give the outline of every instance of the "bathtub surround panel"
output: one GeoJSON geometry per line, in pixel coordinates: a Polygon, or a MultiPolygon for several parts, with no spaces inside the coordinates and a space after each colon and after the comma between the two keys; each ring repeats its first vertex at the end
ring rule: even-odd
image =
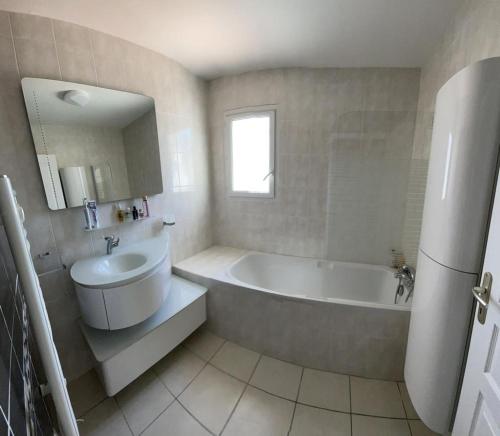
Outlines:
{"type": "Polygon", "coordinates": [[[207,300],[208,327],[218,334],[225,335],[228,339],[257,351],[297,364],[319,369],[388,380],[402,380],[407,334],[409,323],[409,312],[367,308],[296,300],[267,295],[229,284],[219,284],[211,287],[207,300]]]}
{"type": "Polygon", "coordinates": [[[368,69],[288,69],[261,71],[226,77],[210,81],[209,102],[214,211],[214,239],[218,244],[284,254],[390,265],[391,249],[402,250],[404,218],[420,75],[418,69],[368,69]],[[276,195],[274,199],[253,199],[227,196],[227,186],[224,149],[224,113],[230,109],[276,104],[276,195]]]}
{"type": "MultiPolygon", "coordinates": [[[[37,16],[0,11],[0,51],[2,60],[0,70],[0,172],[10,176],[26,213],[26,224],[34,261],[40,276],[54,335],[66,377],[72,379],[87,371],[93,363],[77,324],[79,312],[68,270],[62,269],[63,264],[69,268],[78,258],[105,253],[104,236],[111,233],[119,236],[124,244],[151,236],[160,230],[163,214],[175,214],[177,225],[170,229],[173,262],[183,259],[211,245],[211,223],[208,151],[206,128],[206,83],[192,75],[177,63],[159,54],[114,37],[72,24],[37,16]],[[124,224],[104,231],[84,232],[84,217],[80,209],[49,212],[47,206],[22,96],[20,79],[28,76],[77,82],[144,94],[155,98],[164,193],[150,198],[151,218],[140,223],[124,224]],[[47,252],[51,253],[43,258],[37,255],[47,252]]],[[[107,204],[98,207],[102,225],[111,224],[115,218],[114,206],[107,204]]]]}

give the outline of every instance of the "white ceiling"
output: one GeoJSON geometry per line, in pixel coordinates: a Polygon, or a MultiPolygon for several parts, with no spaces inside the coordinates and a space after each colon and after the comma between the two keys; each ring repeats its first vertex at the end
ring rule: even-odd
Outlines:
{"type": "Polygon", "coordinates": [[[76,23],[123,38],[162,53],[178,61],[194,73],[206,78],[212,78],[227,74],[266,68],[297,66],[320,67],[368,67],[372,66],[409,67],[422,66],[460,2],[456,0],[104,0],[0,0],[0,9],[37,14],[76,23]]]}

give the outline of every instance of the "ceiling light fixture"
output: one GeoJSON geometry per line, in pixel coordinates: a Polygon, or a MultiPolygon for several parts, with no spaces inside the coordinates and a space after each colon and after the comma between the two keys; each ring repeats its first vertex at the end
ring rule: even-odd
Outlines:
{"type": "Polygon", "coordinates": [[[64,93],[64,98],[63,96],[64,101],[68,103],[76,106],[83,107],[87,105],[90,100],[90,95],[88,92],[80,90],[69,90],[64,93]]]}

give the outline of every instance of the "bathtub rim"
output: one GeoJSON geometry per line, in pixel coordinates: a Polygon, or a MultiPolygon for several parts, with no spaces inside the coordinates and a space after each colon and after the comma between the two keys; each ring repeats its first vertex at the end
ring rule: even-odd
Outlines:
{"type": "Polygon", "coordinates": [[[262,252],[250,250],[224,267],[214,278],[231,284],[266,293],[295,300],[305,300],[319,302],[323,302],[343,305],[364,307],[368,308],[403,311],[411,311],[412,306],[411,299],[409,305],[386,304],[339,298],[306,296],[306,294],[291,294],[257,286],[240,280],[231,273],[232,268],[244,259],[252,255],[259,255],[281,257],[289,257],[306,261],[323,262],[330,264],[351,265],[356,265],[372,269],[381,269],[393,273],[397,270],[386,266],[352,262],[334,261],[317,258],[309,258],[298,256],[262,252]]]}

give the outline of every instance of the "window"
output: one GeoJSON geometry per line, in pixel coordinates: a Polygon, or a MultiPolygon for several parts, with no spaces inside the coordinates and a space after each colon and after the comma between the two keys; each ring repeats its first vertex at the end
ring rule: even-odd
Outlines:
{"type": "Polygon", "coordinates": [[[226,114],[226,130],[229,177],[229,194],[235,196],[260,197],[274,198],[274,158],[275,136],[275,110],[245,110],[226,114]]]}

